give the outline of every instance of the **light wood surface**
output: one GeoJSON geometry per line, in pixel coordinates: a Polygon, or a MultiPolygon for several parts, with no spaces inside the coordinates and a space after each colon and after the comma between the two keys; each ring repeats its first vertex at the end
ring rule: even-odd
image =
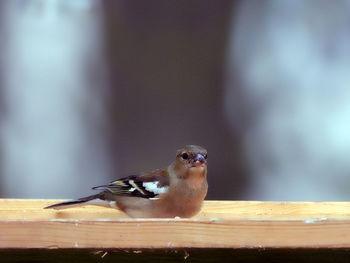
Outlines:
{"type": "Polygon", "coordinates": [[[92,206],[87,206],[80,208],[73,208],[60,211],[42,208],[48,205],[63,200],[30,200],[0,199],[0,248],[98,248],[104,249],[115,248],[130,248],[134,249],[143,248],[350,248],[350,203],[346,202],[265,202],[243,201],[206,201],[201,212],[196,217],[189,219],[130,219],[118,210],[92,206]]]}

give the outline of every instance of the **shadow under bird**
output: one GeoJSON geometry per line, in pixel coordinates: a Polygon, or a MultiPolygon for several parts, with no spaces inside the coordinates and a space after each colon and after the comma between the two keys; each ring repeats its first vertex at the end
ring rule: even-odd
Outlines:
{"type": "Polygon", "coordinates": [[[188,145],[178,151],[175,160],[165,169],[160,169],[122,178],[105,185],[94,187],[92,189],[101,191],[100,193],[70,201],[59,203],[44,208],[62,209],[85,205],[95,205],[118,208],[131,217],[148,218],[169,218],[178,217],[187,218],[196,215],[200,210],[208,189],[207,178],[207,150],[200,146],[192,145],[188,145]]]}

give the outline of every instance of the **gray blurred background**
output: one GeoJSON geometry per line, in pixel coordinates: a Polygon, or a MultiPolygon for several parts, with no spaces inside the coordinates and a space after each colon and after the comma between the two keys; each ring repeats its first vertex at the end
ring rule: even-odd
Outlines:
{"type": "Polygon", "coordinates": [[[171,0],[130,1],[126,0],[1,0],[0,5],[0,198],[74,198],[91,194],[90,187],[127,175],[166,166],[174,159],[176,150],[186,144],[198,144],[207,148],[209,153],[209,191],[207,199],[300,200],[350,200],[350,1],[300,0],[197,1],[171,0]]]}

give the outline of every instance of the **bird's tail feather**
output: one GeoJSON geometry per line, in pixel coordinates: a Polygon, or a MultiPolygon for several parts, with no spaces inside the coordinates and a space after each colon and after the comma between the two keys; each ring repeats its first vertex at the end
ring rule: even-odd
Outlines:
{"type": "Polygon", "coordinates": [[[68,201],[55,204],[45,207],[45,209],[52,209],[50,208],[61,210],[59,209],[64,209],[69,208],[76,207],[84,205],[92,204],[93,205],[111,206],[108,201],[102,200],[101,199],[101,194],[95,194],[97,195],[93,195],[77,199],[77,200],[68,201]]]}

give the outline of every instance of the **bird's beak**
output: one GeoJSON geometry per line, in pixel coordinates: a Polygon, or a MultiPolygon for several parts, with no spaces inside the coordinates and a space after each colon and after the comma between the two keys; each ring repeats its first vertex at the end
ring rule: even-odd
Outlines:
{"type": "Polygon", "coordinates": [[[193,160],[193,166],[197,167],[200,166],[201,166],[206,163],[206,160],[203,155],[199,154],[197,154],[195,158],[193,160]]]}

